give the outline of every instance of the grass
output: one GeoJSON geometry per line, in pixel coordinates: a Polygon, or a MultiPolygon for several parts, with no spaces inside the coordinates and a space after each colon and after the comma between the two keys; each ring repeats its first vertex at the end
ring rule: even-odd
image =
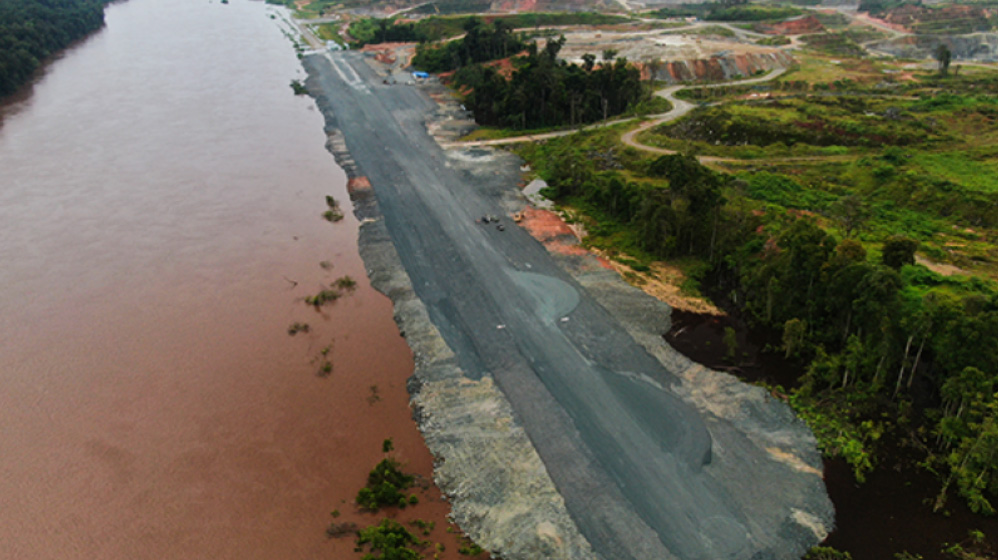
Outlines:
{"type": "Polygon", "coordinates": [[[684,30],[672,32],[667,32],[667,34],[697,35],[708,36],[715,36],[728,38],[735,37],[735,32],[729,28],[717,25],[710,25],[692,30],[684,30]]]}
{"type": "Polygon", "coordinates": [[[342,25],[342,22],[330,22],[311,26],[315,33],[319,38],[325,41],[333,41],[341,47],[347,47],[347,41],[339,34],[339,30],[342,25]]]}
{"type": "Polygon", "coordinates": [[[787,37],[782,35],[776,35],[778,36],[766,37],[758,40],[755,42],[759,45],[768,46],[781,46],[790,44],[791,40],[787,37]]]}
{"type": "Polygon", "coordinates": [[[802,81],[812,84],[827,84],[846,79],[862,82],[883,79],[882,73],[875,63],[866,59],[834,57],[826,55],[813,53],[796,55],[796,57],[800,62],[796,68],[780,77],[776,81],[802,81]]]}
{"type": "Polygon", "coordinates": [[[919,152],[914,155],[912,163],[925,173],[972,189],[990,193],[998,193],[998,155],[991,150],[980,153],[962,151],[926,152],[919,152]]]}

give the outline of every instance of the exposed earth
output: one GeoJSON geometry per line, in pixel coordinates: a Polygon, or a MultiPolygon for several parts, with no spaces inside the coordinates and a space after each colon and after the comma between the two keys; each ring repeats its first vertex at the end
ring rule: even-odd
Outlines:
{"type": "Polygon", "coordinates": [[[403,75],[387,76],[387,68],[361,52],[308,55],[309,87],[326,117],[331,149],[353,178],[366,177],[374,190],[355,189],[358,216],[372,219],[361,231],[362,251],[374,284],[394,300],[397,319],[418,360],[412,387],[420,427],[438,461],[436,480],[453,501],[455,519],[476,542],[506,558],[676,558],[685,559],[798,558],[832,527],[832,508],[820,476],[821,461],[812,435],[784,404],[730,376],[695,365],[665,345],[660,335],[668,329],[668,307],[627,284],[589,255],[550,252],[507,217],[527,204],[518,191],[519,161],[507,154],[478,148],[442,149],[427,132],[427,120],[454,117],[433,100],[446,97],[438,84],[403,85],[403,75]]]}

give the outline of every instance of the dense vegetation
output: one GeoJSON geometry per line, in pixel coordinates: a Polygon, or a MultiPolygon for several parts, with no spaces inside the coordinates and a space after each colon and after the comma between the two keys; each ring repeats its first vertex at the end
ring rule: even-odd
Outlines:
{"type": "Polygon", "coordinates": [[[535,43],[529,45],[527,56],[515,59],[516,70],[508,81],[495,68],[479,65],[465,67],[456,73],[454,79],[456,86],[471,89],[464,103],[474,112],[477,123],[523,129],[591,122],[621,113],[640,101],[646,95],[640,83],[639,71],[622,59],[614,61],[605,60],[597,69],[595,55],[584,55],[585,63],[581,66],[558,60],[557,55],[564,44],[564,36],[558,40],[549,40],[541,51],[535,43]]]}
{"type": "Polygon", "coordinates": [[[465,23],[465,36],[461,39],[434,46],[420,45],[412,61],[413,66],[429,72],[445,72],[476,63],[504,58],[517,53],[525,47],[524,43],[512,33],[512,28],[502,20],[497,19],[490,25],[485,24],[476,18],[470,18],[465,23]]]}
{"type": "Polygon", "coordinates": [[[863,12],[868,12],[871,16],[880,17],[892,10],[901,6],[908,5],[921,5],[921,0],[861,0],[858,7],[858,11],[863,12]]]}
{"type": "Polygon", "coordinates": [[[104,22],[104,0],[3,0],[0,4],[0,96],[10,94],[27,81],[45,59],[102,26],[104,22]]]}
{"type": "Polygon", "coordinates": [[[424,560],[424,555],[414,548],[425,548],[425,544],[398,522],[387,518],[379,524],[358,531],[357,543],[359,548],[368,547],[370,552],[364,554],[361,560],[424,560]]]}
{"type": "Polygon", "coordinates": [[[491,7],[491,0],[442,0],[419,5],[414,8],[410,13],[427,15],[432,14],[437,14],[441,15],[452,14],[485,13],[489,11],[491,7]]]}
{"type": "Polygon", "coordinates": [[[359,490],[356,499],[357,504],[366,509],[376,510],[384,506],[398,506],[404,508],[410,501],[402,491],[408,489],[413,485],[414,477],[402,472],[400,463],[392,458],[385,458],[369,472],[367,486],[359,490]]]}
{"type": "MultiPolygon", "coordinates": [[[[825,453],[846,458],[859,479],[876,464],[876,442],[889,432],[924,452],[924,465],[940,474],[939,508],[949,494],[960,494],[974,511],[992,513],[998,489],[998,384],[998,287],[982,276],[944,276],[914,262],[916,252],[944,261],[956,248],[983,263],[998,262],[993,240],[998,221],[998,185],[992,165],[998,137],[981,123],[998,120],[992,74],[946,79],[928,75],[908,87],[907,96],[786,99],[760,108],[754,127],[774,126],[772,137],[798,129],[799,110],[857,128],[857,134],[907,138],[903,147],[870,146],[865,156],[770,164],[765,171],[755,166],[724,174],[705,168],[688,154],[647,158],[631,150],[618,151],[612,133],[599,132],[522,148],[522,153],[551,185],[550,195],[589,216],[590,242],[644,262],[661,258],[693,258],[702,264],[696,279],[740,308],[756,325],[781,334],[771,344],[786,356],[799,360],[804,373],[788,398],[800,414],[812,426],[825,453]],[[915,133],[927,124],[922,139],[915,133]]],[[[717,155],[746,148],[714,146],[722,137],[702,134],[717,155]]],[[[694,122],[716,110],[738,115],[741,107],[726,104],[690,118],[694,122]]],[[[754,140],[759,129],[730,139],[732,144],[754,140]]],[[[847,145],[852,134],[842,134],[837,149],[848,155],[847,145]]],[[[805,133],[801,141],[826,142],[805,133]]]]}
{"type": "Polygon", "coordinates": [[[661,132],[671,136],[731,146],[750,144],[765,146],[777,143],[792,145],[800,143],[818,146],[861,146],[906,145],[930,142],[939,138],[940,134],[924,121],[912,117],[904,112],[896,104],[872,103],[867,98],[856,96],[811,96],[804,98],[780,98],[748,104],[699,108],[691,118],[663,128],[661,132]]]}

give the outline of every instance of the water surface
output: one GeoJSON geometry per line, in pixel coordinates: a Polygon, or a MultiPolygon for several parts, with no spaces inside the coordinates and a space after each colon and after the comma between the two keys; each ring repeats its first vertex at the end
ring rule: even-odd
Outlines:
{"type": "Polygon", "coordinates": [[[347,219],[335,225],[321,219],[327,194],[346,199],[344,175],[324,148],[323,122],[310,98],[293,96],[288,82],[304,75],[274,9],[259,2],[132,0],[107,7],[107,26],[47,66],[37,83],[0,109],[0,559],[149,558],[331,558],[324,531],[332,508],[354,493],[379,455],[381,438],[394,436],[400,457],[428,474],[430,459],[409,419],[402,386],[411,369],[410,355],[391,318],[390,302],[370,289],[356,250],[356,225],[344,200],[347,219]],[[359,289],[319,314],[300,300],[343,274],[360,281],[359,289]],[[321,379],[321,350],[330,345],[334,373],[321,379]],[[292,337],[285,330],[294,321],[309,322],[312,331],[292,337]]]}

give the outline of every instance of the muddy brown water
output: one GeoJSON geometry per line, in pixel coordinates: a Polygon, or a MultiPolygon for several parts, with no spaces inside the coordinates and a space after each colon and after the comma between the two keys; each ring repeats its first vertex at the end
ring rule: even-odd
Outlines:
{"type": "MultiPolygon", "coordinates": [[[[969,530],[982,530],[992,543],[998,540],[998,519],[974,515],[953,492],[946,503],[945,514],[932,512],[932,505],[941,485],[934,475],[916,466],[920,459],[913,450],[897,447],[896,443],[885,439],[880,453],[881,461],[863,484],[857,484],[850,465],[839,459],[825,461],[825,479],[829,495],[836,509],[836,529],[823,544],[851,553],[853,560],[890,560],[897,553],[905,551],[921,555],[925,560],[951,558],[941,553],[944,543],[967,543],[969,530]]],[[[713,368],[728,371],[748,382],[763,382],[788,388],[796,386],[801,366],[777,352],[765,351],[767,347],[778,343],[774,334],[750,329],[737,312],[721,317],[673,310],[673,326],[665,336],[666,340],[687,357],[713,368]],[[727,328],[735,330],[737,346],[734,358],[730,358],[724,338],[727,328]]]]}
{"type": "MultiPolygon", "coordinates": [[[[177,2],[173,0],[133,0],[108,6],[106,27],[47,65],[35,83],[0,107],[0,517],[0,559],[346,558],[352,555],[352,539],[329,541],[324,534],[332,509],[363,525],[376,517],[357,513],[350,501],[381,456],[381,440],[390,436],[407,469],[429,477],[432,460],[410,418],[404,384],[412,369],[411,356],[391,317],[391,302],[370,288],[356,248],[357,223],[351,216],[344,175],[324,148],[323,120],[308,97],[294,97],[288,82],[304,76],[289,40],[280,31],[280,13],[260,2],[177,2]],[[300,301],[343,274],[358,280],[357,289],[320,313],[300,301]],[[327,194],[342,200],[347,219],[334,225],[321,219],[327,194]],[[326,346],[335,370],[327,377],[318,376],[326,346]],[[289,337],[288,325],[307,321],[311,331],[289,337]]],[[[448,507],[433,487],[421,492],[422,504],[401,515],[436,520],[441,534],[448,507]]]]}

